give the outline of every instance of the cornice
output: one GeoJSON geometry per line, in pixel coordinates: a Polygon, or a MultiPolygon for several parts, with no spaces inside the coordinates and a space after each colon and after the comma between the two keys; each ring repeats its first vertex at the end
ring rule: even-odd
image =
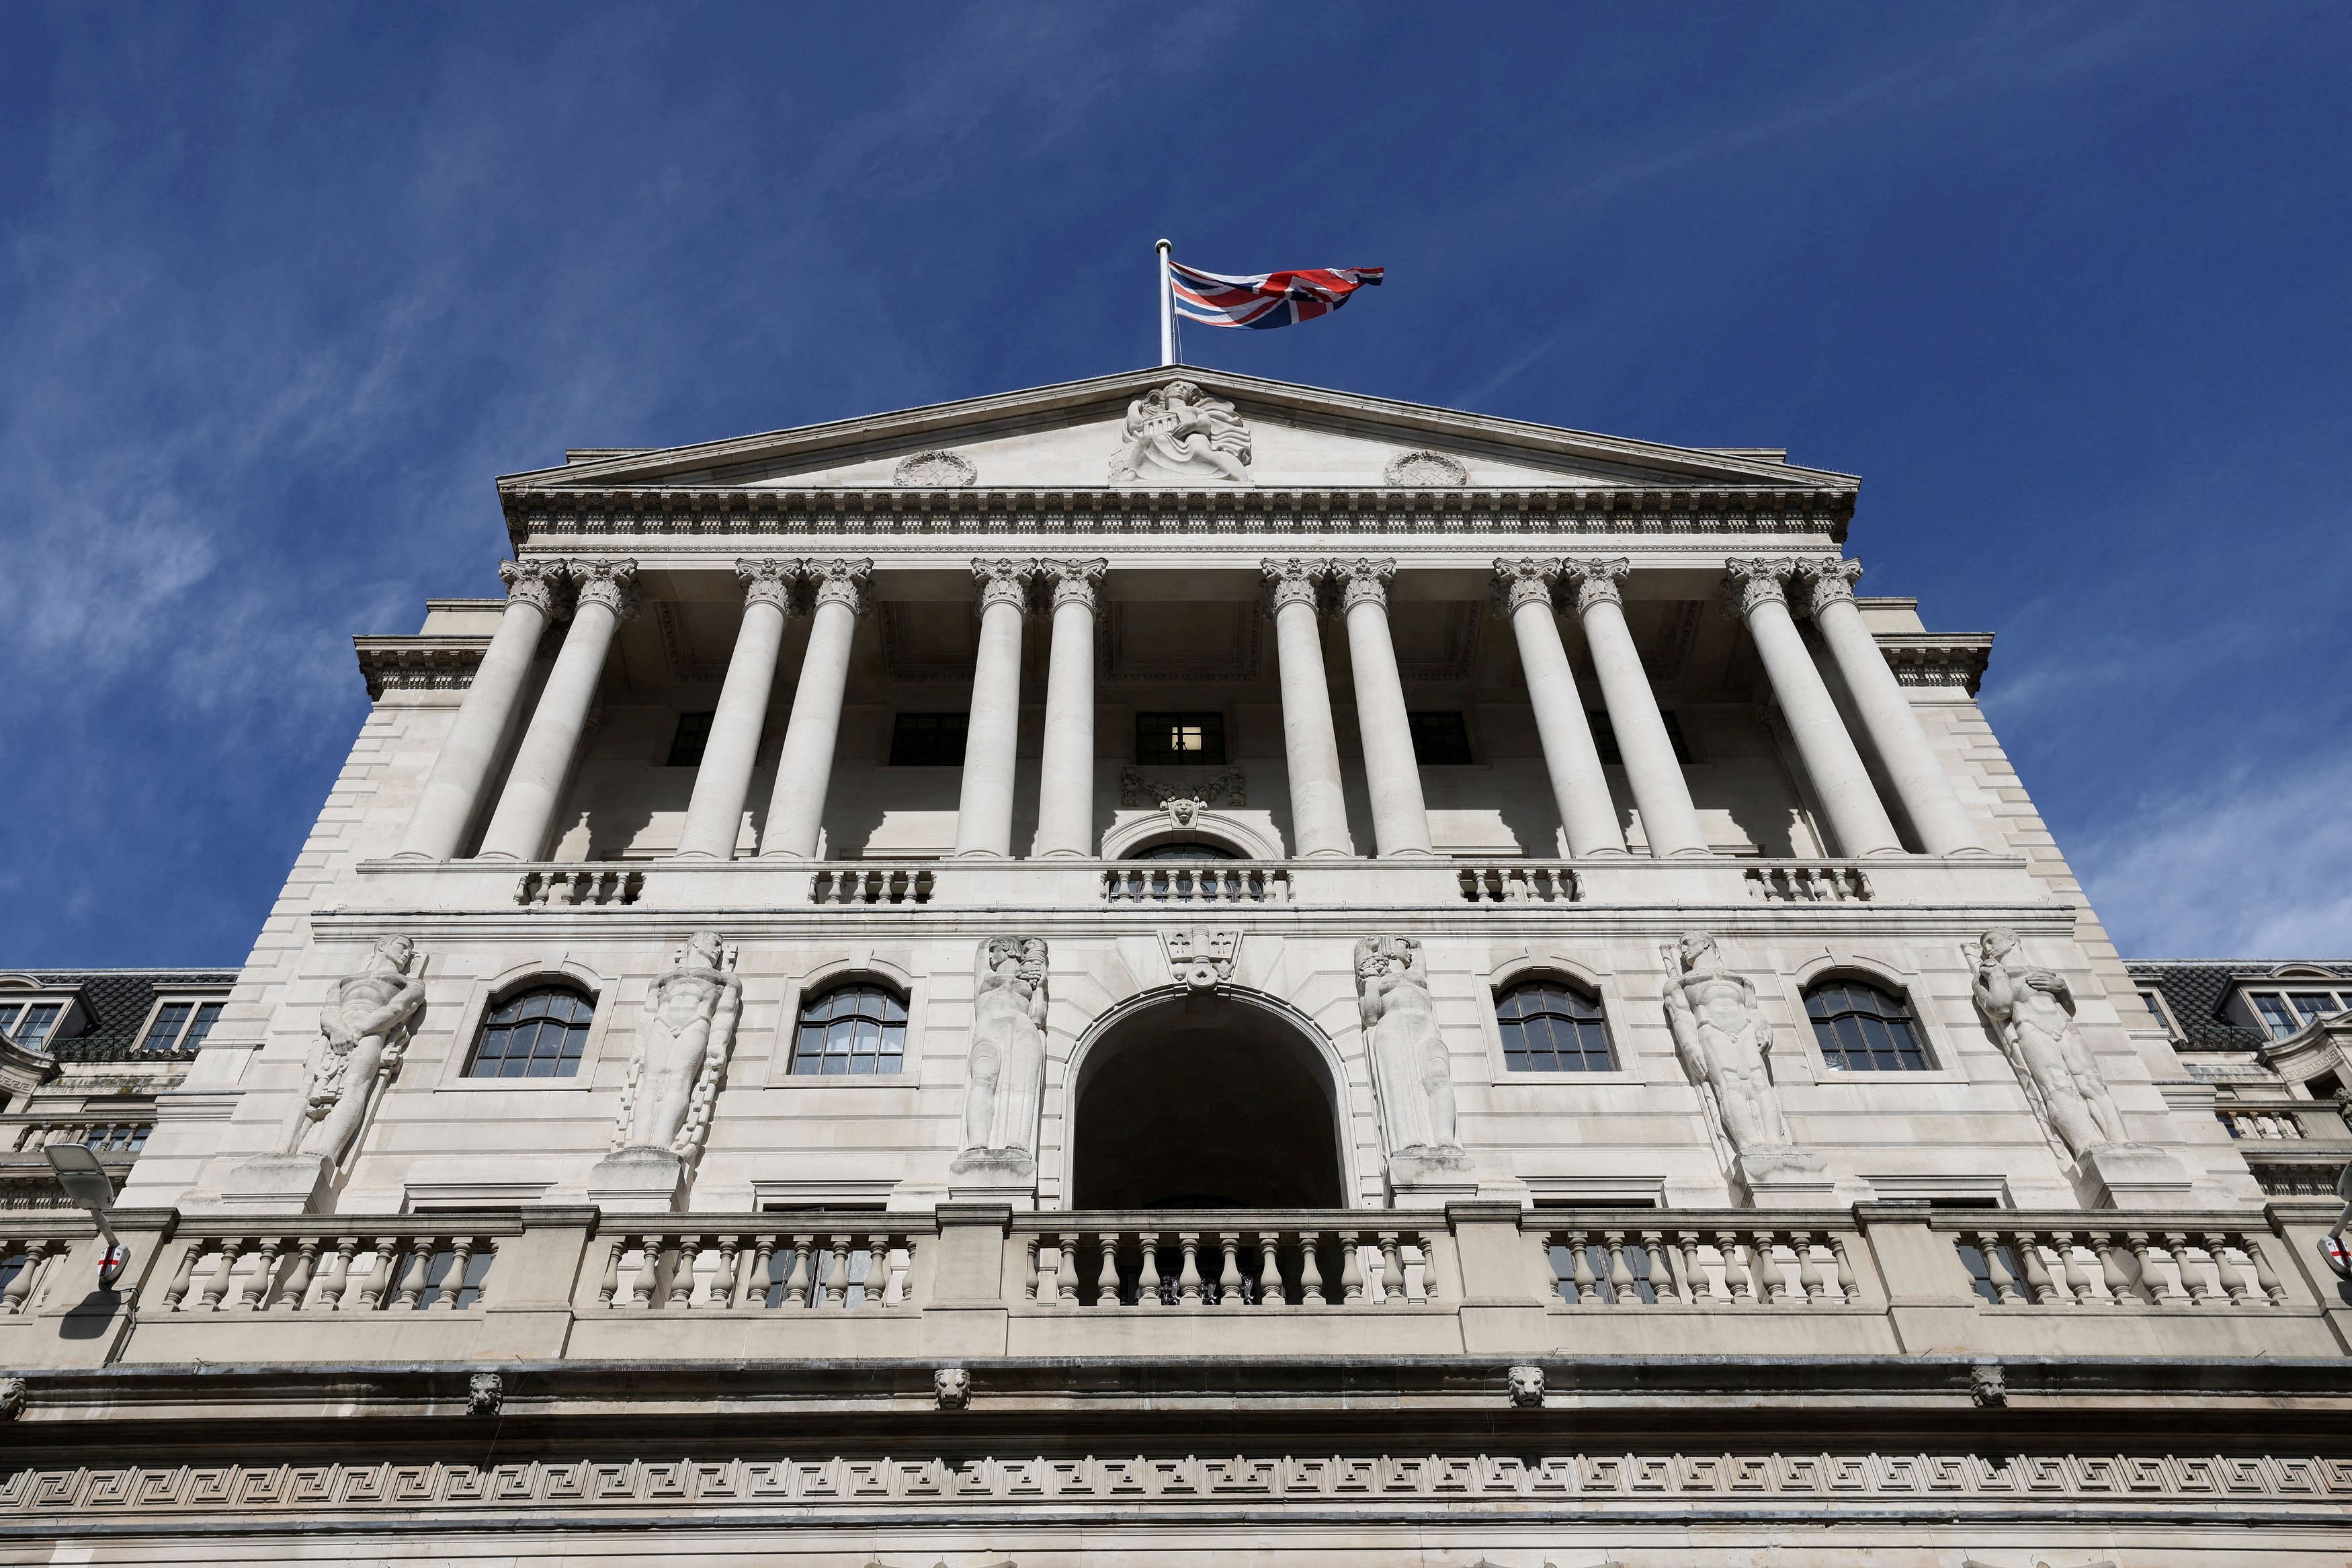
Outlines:
{"type": "Polygon", "coordinates": [[[492,639],[488,635],[360,635],[353,638],[356,656],[372,701],[380,700],[387,690],[462,690],[467,688],[492,639]]]}
{"type": "Polygon", "coordinates": [[[1969,697],[1977,696],[1989,663],[1994,633],[1876,632],[1874,637],[1902,685],[1922,687],[1961,686],[1969,697]]]}

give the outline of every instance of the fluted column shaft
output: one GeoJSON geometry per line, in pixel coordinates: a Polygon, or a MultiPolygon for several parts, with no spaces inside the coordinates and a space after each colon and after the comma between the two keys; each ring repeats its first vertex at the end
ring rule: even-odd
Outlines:
{"type": "Polygon", "coordinates": [[[956,856],[1009,857],[1017,752],[1023,625],[1030,581],[1037,568],[1034,561],[999,559],[974,562],[982,608],[958,811],[956,856]]]}
{"type": "Polygon", "coordinates": [[[1683,771],[1622,610],[1621,583],[1631,569],[1628,559],[1571,560],[1566,566],[1575,584],[1576,604],[1618,748],[1653,856],[1706,854],[1708,849],[1683,771]]]}
{"type": "Polygon", "coordinates": [[[796,561],[737,560],[736,572],[746,587],[744,613],[695,781],[677,853],[680,858],[728,860],[734,854],[761,736],[797,569],[796,561]]]}
{"type": "Polygon", "coordinates": [[[1031,852],[1034,856],[1088,856],[1094,852],[1095,696],[1094,693],[1096,597],[1108,560],[1047,560],[1043,570],[1053,585],[1051,634],[1037,828],[1031,852]]]}
{"type": "Polygon", "coordinates": [[[573,764],[614,637],[621,622],[635,612],[634,560],[572,562],[567,570],[577,590],[572,622],[509,772],[507,782],[483,839],[482,858],[537,861],[546,851],[549,831],[573,764]]]}
{"type": "Polygon", "coordinates": [[[1286,767],[1292,808],[1293,853],[1302,857],[1350,856],[1353,852],[1347,820],[1337,740],[1320,641],[1318,606],[1323,570],[1317,563],[1294,559],[1262,562],[1276,624],[1286,767]]]}
{"type": "Polygon", "coordinates": [[[857,559],[803,562],[814,601],[809,637],[781,751],[761,849],[761,857],[812,859],[817,854],[835,751],[856,620],[864,611],[871,561],[857,559]]]}
{"type": "Polygon", "coordinates": [[[1548,773],[1571,855],[1580,857],[1626,852],[1598,751],[1557,624],[1553,597],[1560,563],[1555,560],[1497,560],[1496,591],[1509,616],[1516,637],[1548,773]]]}
{"type": "Polygon", "coordinates": [[[1392,561],[1351,560],[1339,562],[1336,570],[1349,638],[1356,702],[1378,852],[1382,857],[1429,855],[1434,853],[1409,719],[1386,612],[1386,585],[1394,570],[1392,561]]]}
{"type": "Polygon", "coordinates": [[[445,860],[456,855],[479,807],[486,784],[514,716],[541,636],[554,612],[562,577],[560,563],[510,561],[500,564],[499,574],[509,589],[508,603],[432,768],[397,852],[399,858],[445,860]]]}
{"type": "Polygon", "coordinates": [[[1808,562],[1804,570],[1814,621],[1847,685],[1858,712],[1927,853],[1941,855],[1986,852],[1916,712],[1863,619],[1851,588],[1863,569],[1857,560],[1808,562]]]}
{"type": "Polygon", "coordinates": [[[1839,853],[1862,856],[1901,852],[1901,844],[1852,738],[1790,614],[1783,585],[1797,570],[1793,559],[1735,559],[1727,562],[1727,591],[1748,625],[1814,790],[1829,818],[1839,853]]]}

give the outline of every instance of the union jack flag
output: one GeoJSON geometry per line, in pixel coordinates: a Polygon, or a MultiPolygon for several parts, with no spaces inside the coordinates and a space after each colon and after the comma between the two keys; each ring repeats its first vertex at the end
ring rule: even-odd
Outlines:
{"type": "Polygon", "coordinates": [[[1169,260],[1175,314],[1184,319],[1213,327],[1265,329],[1295,324],[1336,311],[1361,287],[1381,285],[1383,267],[1356,267],[1286,271],[1247,276],[1221,276],[1184,266],[1169,260]]]}

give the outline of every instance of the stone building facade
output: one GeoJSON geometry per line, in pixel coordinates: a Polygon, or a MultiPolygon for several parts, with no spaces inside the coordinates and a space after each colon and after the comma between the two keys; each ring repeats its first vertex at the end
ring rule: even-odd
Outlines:
{"type": "Polygon", "coordinates": [[[89,1226],[52,1215],[9,1239],[12,1464],[0,1493],[0,1561],[33,1561],[63,1536],[88,1560],[890,1563],[1980,1563],[2341,1561],[2349,1302],[2315,1250],[2335,1205],[2263,1190],[2218,1101],[2117,956],[1975,703],[1991,638],[1927,631],[1913,601],[1856,593],[1855,480],[1768,451],[1678,448],[1210,372],[1155,371],[674,450],[594,450],[499,483],[512,550],[503,601],[433,601],[419,632],[357,639],[374,707],[212,1034],[163,1108],[116,1216],[134,1259],[115,1291],[91,1291],[89,1226]]]}

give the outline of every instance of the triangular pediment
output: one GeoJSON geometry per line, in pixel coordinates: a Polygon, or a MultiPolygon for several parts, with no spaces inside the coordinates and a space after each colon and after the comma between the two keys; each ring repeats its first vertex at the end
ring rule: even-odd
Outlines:
{"type": "Polygon", "coordinates": [[[1515,490],[1649,487],[1853,489],[1852,476],[1787,465],[1774,452],[1686,447],[1634,440],[1189,367],[1157,368],[729,440],[662,449],[576,452],[567,465],[506,476],[502,490],[741,487],[796,489],[1306,489],[1458,488],[1515,490]]]}

